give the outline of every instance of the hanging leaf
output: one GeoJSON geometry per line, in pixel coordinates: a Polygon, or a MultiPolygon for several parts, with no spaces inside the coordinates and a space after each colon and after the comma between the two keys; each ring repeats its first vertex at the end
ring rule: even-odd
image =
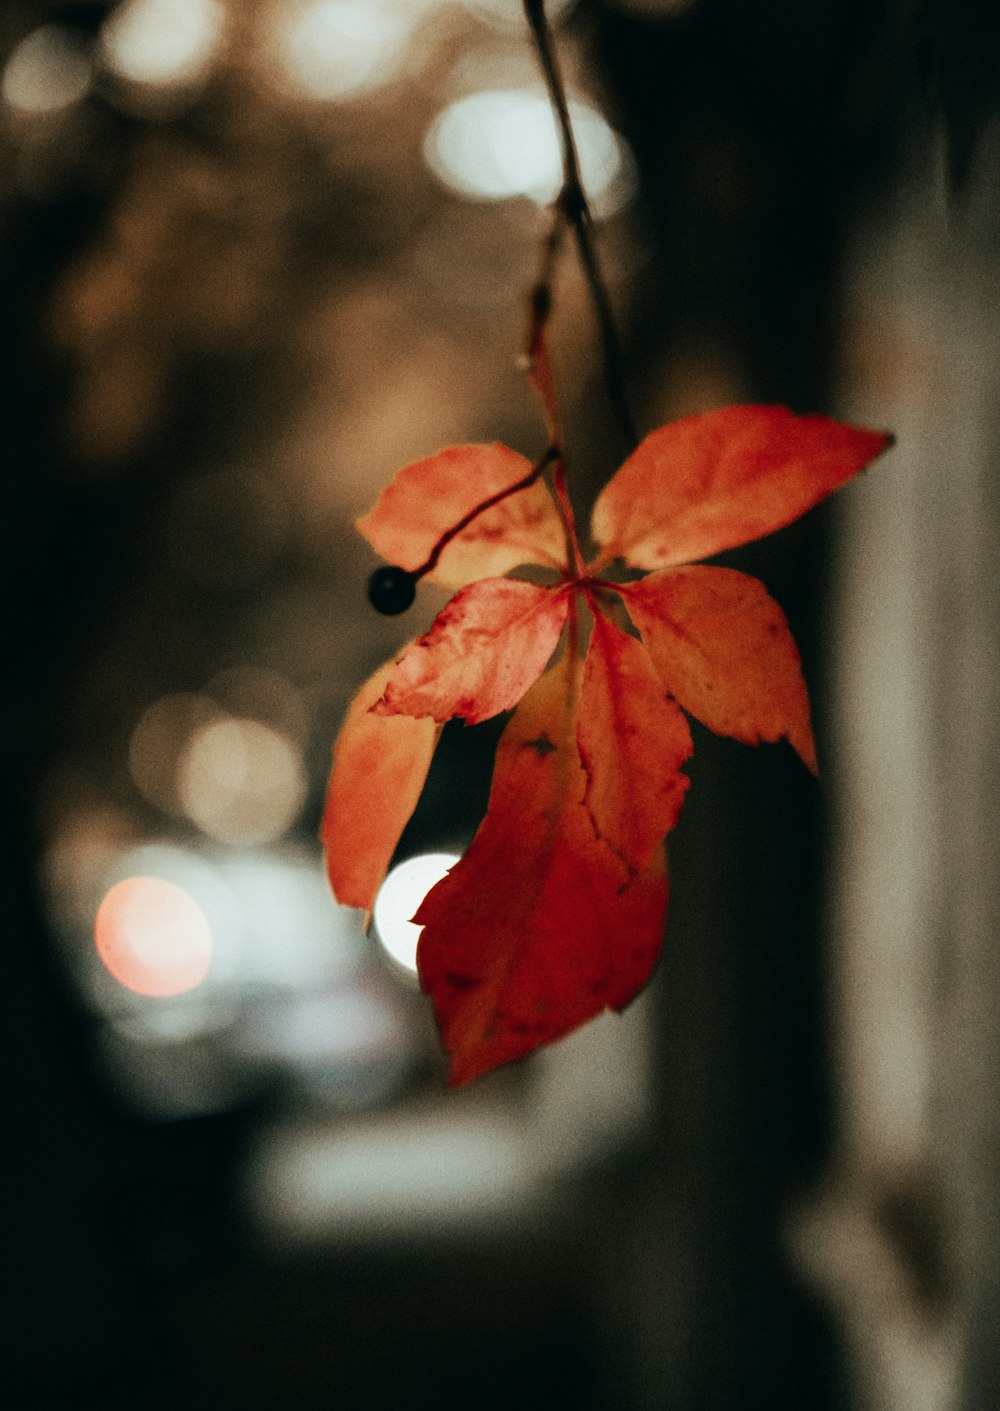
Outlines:
{"type": "Polygon", "coordinates": [[[335,746],[320,835],[325,851],[328,876],[336,901],[370,912],[403,830],[415,808],[427,776],[439,732],[432,719],[399,716],[388,718],[372,714],[372,708],[382,695],[394,665],[390,661],[379,668],[357,692],[350,705],[335,746]]]}
{"type": "Polygon", "coordinates": [[[451,1061],[449,1082],[457,1085],[562,1035],[605,1007],[621,1007],[648,978],[658,951],[667,893],[661,840],[677,823],[689,781],[681,769],[693,749],[684,710],[718,731],[749,743],[787,739],[814,772],[816,759],[799,656],[782,611],[757,580],[729,569],[683,564],[788,524],[872,460],[892,442],[888,435],[771,407],[734,407],[677,422],[649,435],[600,495],[592,518],[599,554],[585,569],[563,490],[561,512],[526,460],[501,445],[455,447],[403,469],[359,526],[376,548],[405,570],[437,562],[436,576],[461,588],[427,633],[368,682],[351,707],[337,747],[323,827],[331,879],[337,899],[368,909],[427,773],[438,723],[458,716],[471,723],[516,707],[499,745],[488,813],[467,854],[425,899],[415,919],[424,926],[417,963],[451,1061]],[[524,562],[551,566],[555,582],[547,587],[498,576],[524,562]],[[660,572],[620,585],[600,575],[615,558],[660,572]],[[608,594],[618,594],[640,638],[621,631],[604,613],[608,594]],[[595,616],[584,666],[575,659],[582,613],[595,616]],[[543,673],[567,623],[568,649],[561,663],[543,673]]]}
{"type": "Polygon", "coordinates": [[[634,568],[653,569],[691,562],[756,539],[788,525],[866,466],[891,443],[891,436],[842,424],[820,416],[797,416],[781,406],[735,406],[682,419],[649,434],[600,494],[593,510],[592,531],[605,563],[619,557],[634,568]]]}
{"type": "Polygon", "coordinates": [[[621,1009],[648,980],[660,948],[667,900],[667,879],[662,847],[640,875],[633,877],[604,841],[597,838],[583,800],[585,780],[575,746],[573,695],[577,665],[567,659],[540,679],[515,713],[499,743],[488,814],[465,856],[427,896],[413,919],[424,927],[417,952],[422,987],[432,996],[443,1045],[450,1055],[449,1084],[455,1087],[564,1034],[606,1008],[621,1009]]]}

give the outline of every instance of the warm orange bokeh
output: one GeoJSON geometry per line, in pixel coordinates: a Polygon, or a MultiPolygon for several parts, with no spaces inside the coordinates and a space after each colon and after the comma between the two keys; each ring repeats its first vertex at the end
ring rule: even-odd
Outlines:
{"type": "Polygon", "coordinates": [[[210,926],[198,902],[180,887],[161,878],[137,876],[128,878],[112,887],[101,902],[95,921],[95,945],[105,968],[118,982],[136,994],[154,997],[169,997],[194,989],[204,980],[210,966],[212,943],[210,926]]]}

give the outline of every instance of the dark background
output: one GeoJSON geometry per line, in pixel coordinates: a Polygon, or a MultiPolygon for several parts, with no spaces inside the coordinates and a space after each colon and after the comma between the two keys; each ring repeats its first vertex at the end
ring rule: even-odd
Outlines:
{"type": "MultiPolygon", "coordinates": [[[[270,577],[215,593],[171,582],[161,527],[177,489],[219,462],[268,460],[298,406],[326,399],[330,421],[351,417],[351,364],[382,320],[392,370],[438,356],[441,328],[458,325],[458,353],[442,364],[440,427],[397,428],[369,475],[373,495],[398,462],[435,448],[422,442],[523,435],[532,412],[509,364],[520,336],[521,294],[534,272],[534,213],[525,211],[499,314],[456,291],[391,294],[420,241],[484,240],[485,215],[471,232],[415,169],[420,119],[433,99],[416,81],[386,107],[316,120],[231,62],[180,112],[145,112],[105,82],[42,140],[6,122],[1,214],[4,648],[3,821],[4,1333],[11,1406],[604,1408],[675,1411],[828,1411],[857,1404],[836,1320],[792,1265],[781,1222],[816,1183],[834,1141],[822,916],[830,802],[786,751],[753,751],[698,733],[696,784],[671,849],[674,896],[655,1004],[654,1098],[649,1122],[614,1159],[579,1174],[553,1218],[515,1238],[478,1232],[329,1250],[266,1250],[253,1240],[238,1204],[238,1171],[260,1123],[281,1116],[283,1095],[264,1083],[224,1110],[164,1122],[122,1103],[95,1061],[95,1025],[59,958],[38,865],[60,803],[51,772],[66,757],[101,773],[127,716],[156,682],[186,689],[294,587],[311,618],[314,653],[340,652],[333,690],[314,723],[310,791],[298,832],[311,845],[322,799],[324,757],[349,691],[396,640],[362,603],[368,560],[351,542],[352,504],[288,481],[296,528],[270,577]],[[126,294],[96,282],[91,322],[53,316],[94,254],[129,268],[126,294]],[[356,315],[362,342],[313,328],[318,292],[348,296],[353,285],[381,293],[356,315]],[[493,373],[475,385],[465,411],[460,366],[479,346],[493,373]],[[163,197],[206,176],[215,194],[201,206],[163,197]],[[222,269],[242,267],[240,288],[217,294],[222,269]]],[[[956,204],[997,101],[997,20],[991,5],[706,0],[645,18],[630,7],[582,0],[562,33],[637,158],[640,203],[618,220],[636,223],[643,252],[615,276],[629,384],[643,425],[723,400],[756,400],[834,412],[843,343],[841,300],[849,233],[942,134],[956,204]]],[[[838,509],[826,506],[803,523],[728,560],[762,577],[786,609],[804,654],[823,752],[830,676],[823,636],[838,509]]],[[[592,362],[566,412],[583,482],[595,489],[622,455],[592,362]]],[[[58,21],[91,45],[109,6],[53,3],[8,3],[0,24],[5,54],[39,24],[58,21]]],[[[453,741],[445,755],[447,820],[473,824],[488,776],[488,745],[453,741]]],[[[210,555],[243,552],[223,513],[204,527],[210,555]]],[[[562,306],[565,367],[586,305],[571,291],[562,306]]],[[[431,800],[408,841],[434,840],[444,826],[431,800]]]]}

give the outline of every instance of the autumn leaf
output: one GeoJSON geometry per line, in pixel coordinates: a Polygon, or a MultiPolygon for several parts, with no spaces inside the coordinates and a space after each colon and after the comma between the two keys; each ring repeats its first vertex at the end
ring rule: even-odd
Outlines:
{"type": "Polygon", "coordinates": [[[431,630],[404,653],[388,681],[385,693],[372,708],[377,715],[430,716],[439,721],[461,716],[471,725],[514,707],[543,670],[557,645],[568,612],[568,588],[553,592],[519,580],[490,578],[467,586],[456,595],[438,617],[431,630]]]}
{"type": "Polygon", "coordinates": [[[685,716],[654,669],[654,663],[638,641],[621,631],[599,612],[595,616],[592,636],[586,658],[579,714],[578,743],[587,778],[585,799],[595,830],[610,845],[631,873],[642,869],[664,837],[676,824],[689,780],[679,769],[694,751],[685,716]]]}
{"type": "Polygon", "coordinates": [[[619,589],[663,687],[684,709],[715,731],[751,744],[787,738],[811,771],[816,773],[816,757],[810,721],[809,703],[798,652],[782,610],[756,578],[722,567],[697,565],[660,572],[619,589]]]}
{"type": "Polygon", "coordinates": [[[422,985],[433,998],[443,1045],[450,1055],[449,1084],[455,1087],[561,1036],[606,1008],[621,1009],[648,980],[660,948],[667,901],[667,879],[662,847],[635,878],[596,833],[582,799],[586,781],[575,746],[573,690],[566,677],[578,674],[577,664],[568,658],[537,681],[512,718],[499,742],[487,816],[464,857],[427,896],[413,919],[424,927],[416,956],[422,985]]]}
{"type": "MultiPolygon", "coordinates": [[[[357,529],[388,562],[413,572],[425,563],[438,541],[482,501],[506,491],[531,474],[533,465],[523,456],[500,443],[448,447],[432,456],[402,467],[369,513],[357,521],[357,529]]],[[[427,573],[427,579],[455,589],[475,580],[500,575],[521,564],[532,563],[558,568],[565,556],[565,543],[561,524],[546,486],[538,481],[483,512],[444,546],[437,565],[427,573]]]]}
{"type": "Polygon", "coordinates": [[[488,812],[466,855],[426,897],[415,918],[424,927],[417,962],[450,1058],[449,1083],[460,1084],[558,1037],[606,1007],[622,1007],[648,977],[658,950],[667,894],[662,841],[678,820],[689,781],[682,768],[692,751],[685,711],[712,729],[751,744],[787,739],[812,771],[816,766],[806,686],[786,618],[760,581],[727,568],[688,564],[787,525],[863,468],[890,444],[891,436],[781,409],[748,405],[688,418],[648,435],[599,495],[591,522],[598,555],[585,567],[554,451],[535,467],[503,445],[455,447],[403,468],[359,526],[373,546],[403,568],[461,588],[427,633],[369,681],[351,706],[336,751],[323,827],[333,893],[347,903],[369,908],[428,769],[438,723],[461,716],[470,724],[515,707],[498,749],[488,812]],[[520,564],[547,565],[555,577],[550,587],[500,576],[520,564]],[[614,560],[654,573],[624,584],[605,576],[614,560]],[[553,461],[554,499],[540,474],[553,461]],[[564,657],[546,671],[562,636],[564,657]],[[623,629],[623,607],[637,636],[623,629]],[[376,809],[380,820],[355,824],[376,809]],[[581,666],[577,643],[589,643],[581,666]]]}
{"type": "Polygon", "coordinates": [[[652,569],[688,563],[757,539],[791,523],[872,461],[892,440],[884,434],[853,427],[819,416],[796,416],[781,406],[735,406],[681,419],[648,435],[597,498],[592,517],[592,537],[604,548],[603,563],[619,557],[632,567],[652,569]]]}
{"type": "Polygon", "coordinates": [[[331,887],[338,903],[370,912],[403,830],[416,805],[424,785],[439,732],[432,719],[399,716],[386,720],[371,713],[395,667],[392,662],[384,664],[364,683],[351,702],[335,746],[320,833],[331,887]]]}

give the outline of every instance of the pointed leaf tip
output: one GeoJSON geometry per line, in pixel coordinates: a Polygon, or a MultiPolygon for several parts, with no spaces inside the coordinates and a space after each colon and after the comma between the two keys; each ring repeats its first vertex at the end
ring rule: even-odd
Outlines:
{"type": "Polygon", "coordinates": [[[692,562],[761,537],[791,523],[882,454],[894,442],[891,434],[847,425],[822,416],[798,416],[781,406],[735,406],[681,419],[648,435],[598,497],[592,519],[593,538],[603,547],[602,561],[619,557],[636,568],[654,569],[692,562]]]}

